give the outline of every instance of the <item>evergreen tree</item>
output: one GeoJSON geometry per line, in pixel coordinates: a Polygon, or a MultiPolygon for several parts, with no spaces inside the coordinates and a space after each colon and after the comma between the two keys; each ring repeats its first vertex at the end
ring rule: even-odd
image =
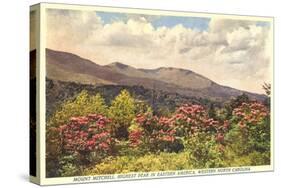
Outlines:
{"type": "Polygon", "coordinates": [[[116,137],[119,138],[123,138],[127,139],[128,137],[128,130],[127,130],[135,116],[135,112],[136,108],[135,101],[134,99],[127,90],[122,90],[120,94],[113,100],[109,109],[108,116],[112,119],[113,131],[114,132],[116,137]]]}
{"type": "Polygon", "coordinates": [[[93,96],[92,97],[90,102],[91,106],[91,108],[92,112],[98,114],[107,115],[107,106],[106,106],[104,98],[98,93],[99,94],[97,94],[93,96]]]}
{"type": "Polygon", "coordinates": [[[227,111],[227,119],[231,118],[232,117],[232,113],[233,109],[237,108],[238,107],[243,103],[248,103],[250,100],[247,94],[243,93],[242,95],[237,96],[237,97],[230,100],[231,101],[225,104],[225,108],[227,111]]]}
{"type": "Polygon", "coordinates": [[[270,107],[271,98],[270,100],[271,91],[271,84],[268,83],[264,83],[263,86],[262,86],[265,92],[265,94],[268,96],[264,99],[263,104],[266,105],[269,109],[270,107]]]}
{"type": "Polygon", "coordinates": [[[208,114],[209,118],[212,118],[216,120],[217,119],[216,115],[216,111],[215,107],[213,103],[211,103],[208,110],[208,114]]]}

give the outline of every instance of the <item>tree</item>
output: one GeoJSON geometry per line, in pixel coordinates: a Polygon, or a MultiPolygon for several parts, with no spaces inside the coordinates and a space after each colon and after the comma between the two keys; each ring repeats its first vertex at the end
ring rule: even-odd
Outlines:
{"type": "Polygon", "coordinates": [[[271,84],[267,83],[264,83],[263,86],[262,86],[267,96],[266,100],[265,98],[263,102],[265,106],[266,105],[269,109],[270,107],[270,102],[271,98],[270,100],[271,90],[271,84]]]}
{"type": "Polygon", "coordinates": [[[106,115],[106,111],[107,107],[103,98],[99,93],[93,96],[89,95],[87,91],[83,90],[73,99],[68,100],[61,104],[55,112],[51,117],[47,124],[49,126],[57,126],[67,122],[71,117],[76,116],[82,116],[87,114],[94,113],[104,115],[106,115]]]}
{"type": "Polygon", "coordinates": [[[225,109],[227,110],[227,119],[231,118],[232,116],[232,112],[235,108],[239,107],[242,103],[246,103],[250,102],[250,100],[247,94],[243,93],[244,94],[240,95],[233,99],[225,105],[225,109]]]}
{"type": "Polygon", "coordinates": [[[106,106],[104,98],[98,93],[99,94],[97,94],[93,96],[92,97],[90,103],[91,101],[91,108],[92,112],[96,113],[97,114],[106,115],[107,113],[107,106],[106,106]]]}
{"type": "Polygon", "coordinates": [[[128,137],[128,130],[127,130],[135,116],[135,112],[136,108],[135,101],[134,99],[127,90],[122,90],[120,94],[113,100],[109,109],[108,115],[112,120],[112,128],[114,133],[117,138],[123,138],[127,139],[128,137]]]}
{"type": "Polygon", "coordinates": [[[271,92],[271,84],[268,83],[264,83],[263,86],[262,86],[265,91],[266,95],[269,96],[270,96],[271,92]]]}
{"type": "Polygon", "coordinates": [[[215,107],[213,103],[211,103],[208,110],[208,115],[210,118],[217,119],[216,115],[216,111],[215,107]]]}
{"type": "Polygon", "coordinates": [[[105,115],[107,107],[105,104],[104,100],[100,94],[97,94],[94,96],[89,95],[87,91],[83,89],[77,96],[72,99],[70,99],[61,104],[47,122],[46,135],[46,143],[47,151],[46,155],[47,163],[47,172],[48,172],[47,176],[56,176],[59,160],[61,153],[61,149],[59,144],[60,142],[60,135],[57,128],[60,126],[69,122],[71,117],[82,116],[89,114],[94,114],[92,113],[98,114],[105,115]]]}

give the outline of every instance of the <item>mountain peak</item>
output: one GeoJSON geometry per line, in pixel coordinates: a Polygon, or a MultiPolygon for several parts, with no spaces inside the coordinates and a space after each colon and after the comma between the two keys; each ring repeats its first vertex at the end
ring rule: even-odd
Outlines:
{"type": "Polygon", "coordinates": [[[154,69],[160,71],[158,70],[163,70],[170,71],[174,70],[179,71],[191,72],[193,72],[187,69],[178,68],[174,67],[160,67],[158,68],[154,69]]]}
{"type": "Polygon", "coordinates": [[[110,64],[107,66],[116,67],[117,67],[121,69],[124,69],[130,67],[128,65],[118,62],[114,62],[110,64]]]}

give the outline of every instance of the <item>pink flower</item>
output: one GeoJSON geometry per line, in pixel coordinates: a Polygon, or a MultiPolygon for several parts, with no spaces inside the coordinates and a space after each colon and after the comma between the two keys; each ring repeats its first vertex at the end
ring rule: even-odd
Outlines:
{"type": "Polygon", "coordinates": [[[216,137],[216,139],[218,142],[222,142],[224,139],[224,135],[222,133],[218,133],[216,137]]]}

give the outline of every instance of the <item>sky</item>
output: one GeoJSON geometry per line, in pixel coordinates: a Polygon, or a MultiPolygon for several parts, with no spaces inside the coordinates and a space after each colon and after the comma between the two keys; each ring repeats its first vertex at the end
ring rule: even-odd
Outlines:
{"type": "Polygon", "coordinates": [[[165,16],[88,11],[48,9],[47,14],[47,48],[74,53],[80,56],[91,60],[96,63],[103,65],[112,63],[117,61],[138,68],[146,68],[150,69],[162,67],[172,67],[188,69],[204,76],[220,84],[247,91],[258,93],[264,93],[261,86],[265,82],[270,83],[271,74],[270,63],[271,61],[270,24],[266,22],[245,20],[225,19],[201,17],[165,16]]]}

